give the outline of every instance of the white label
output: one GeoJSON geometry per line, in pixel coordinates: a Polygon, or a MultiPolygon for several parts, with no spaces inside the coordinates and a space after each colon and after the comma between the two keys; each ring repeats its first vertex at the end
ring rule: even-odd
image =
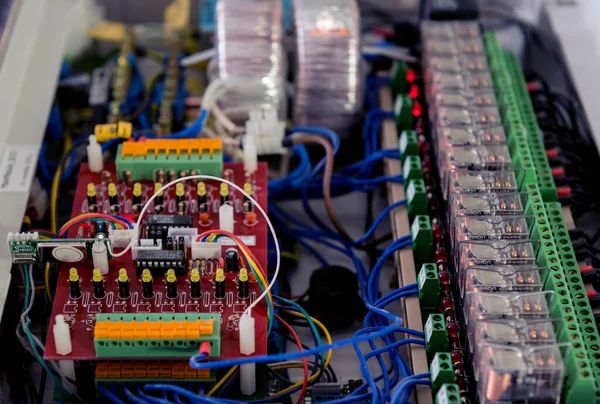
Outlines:
{"type": "Polygon", "coordinates": [[[403,170],[403,175],[406,181],[406,177],[410,170],[411,159],[409,158],[408,158],[404,161],[403,170]]]}
{"type": "Polygon", "coordinates": [[[401,111],[402,111],[403,101],[403,97],[400,95],[399,94],[396,98],[394,110],[396,116],[399,116],[401,111]]]}
{"type": "Polygon", "coordinates": [[[405,152],[407,147],[408,139],[408,134],[405,130],[401,133],[399,145],[400,151],[403,155],[405,152]]]}
{"type": "Polygon", "coordinates": [[[432,372],[431,380],[436,380],[440,370],[439,367],[439,362],[438,358],[440,358],[436,355],[433,360],[431,364],[431,374],[432,372]]]}
{"type": "Polygon", "coordinates": [[[28,192],[36,167],[38,151],[37,147],[22,145],[5,145],[0,151],[0,192],[28,192]]]}
{"type": "Polygon", "coordinates": [[[414,182],[412,181],[411,181],[407,190],[407,199],[410,203],[412,201],[415,195],[416,190],[415,192],[414,182]]]}
{"type": "MultiPolygon", "coordinates": [[[[432,327],[432,317],[430,316],[427,321],[425,325],[426,331],[426,341],[429,341],[432,335],[433,328],[432,327]]],[[[420,271],[423,273],[426,271],[420,271]]]]}
{"type": "MultiPolygon", "coordinates": [[[[246,236],[238,235],[237,237],[247,246],[255,246],[256,244],[256,236],[246,236]]],[[[220,239],[219,240],[223,246],[236,246],[237,244],[232,240],[228,238],[224,237],[220,239]]]]}
{"type": "Polygon", "coordinates": [[[411,227],[411,230],[413,238],[418,233],[419,229],[419,222],[418,218],[415,218],[411,227]]]}
{"type": "Polygon", "coordinates": [[[426,271],[424,267],[420,270],[419,275],[419,288],[420,290],[423,286],[425,282],[426,278],[426,271]]]}
{"type": "Polygon", "coordinates": [[[442,388],[438,393],[436,397],[436,402],[439,404],[448,404],[448,397],[446,388],[442,388]]]}

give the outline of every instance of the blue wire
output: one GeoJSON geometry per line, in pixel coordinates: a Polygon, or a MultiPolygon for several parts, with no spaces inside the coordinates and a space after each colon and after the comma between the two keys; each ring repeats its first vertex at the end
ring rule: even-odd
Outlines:
{"type": "Polygon", "coordinates": [[[394,203],[385,208],[373,222],[371,226],[363,236],[358,240],[350,244],[352,245],[359,245],[364,243],[370,238],[377,228],[390,212],[398,207],[406,205],[407,200],[402,200],[394,203]]]}
{"type": "MultiPolygon", "coordinates": [[[[155,397],[150,396],[144,393],[139,385],[137,385],[136,388],[136,392],[144,399],[151,403],[164,404],[170,404],[170,401],[164,399],[160,399],[155,397]]],[[[166,391],[162,393],[166,394],[166,391]]],[[[163,396],[163,398],[166,398],[166,396],[163,396]]]]}
{"type": "Polygon", "coordinates": [[[416,385],[431,385],[431,380],[422,380],[431,377],[430,373],[424,373],[418,375],[412,376],[403,380],[396,388],[391,398],[391,403],[406,403],[408,399],[408,389],[416,385]]]}
{"type": "Polygon", "coordinates": [[[130,390],[125,387],[123,387],[123,391],[126,397],[131,401],[138,404],[148,404],[149,402],[145,400],[143,400],[133,394],[130,390]]]}
{"type": "Polygon", "coordinates": [[[123,401],[116,395],[104,388],[104,386],[98,383],[97,388],[101,394],[105,396],[114,403],[117,404],[125,404],[125,402],[123,401]]]}

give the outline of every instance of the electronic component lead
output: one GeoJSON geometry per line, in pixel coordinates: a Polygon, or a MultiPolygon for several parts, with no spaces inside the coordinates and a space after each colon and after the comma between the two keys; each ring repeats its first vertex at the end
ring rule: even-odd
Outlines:
{"type": "Polygon", "coordinates": [[[154,209],[156,213],[160,213],[164,210],[163,201],[164,200],[162,191],[160,191],[162,187],[162,183],[158,182],[156,182],[154,186],[154,193],[157,194],[157,195],[154,201],[154,209]]]}
{"type": "Polygon", "coordinates": [[[153,286],[153,279],[150,270],[146,268],[142,272],[141,278],[142,286],[142,294],[145,299],[150,299],[154,297],[153,286]]]}
{"type": "Polygon", "coordinates": [[[242,299],[247,299],[249,296],[249,288],[248,273],[246,268],[241,268],[239,272],[238,281],[239,279],[239,287],[238,296],[242,299]]]}
{"type": "Polygon", "coordinates": [[[72,267],[69,272],[69,277],[70,297],[73,299],[77,299],[81,297],[81,291],[80,278],[79,276],[76,268],[72,267]]]}
{"type": "Polygon", "coordinates": [[[226,293],[224,272],[223,268],[219,268],[216,270],[215,279],[215,296],[217,299],[221,299],[225,298],[226,293]]]}
{"type": "Polygon", "coordinates": [[[92,281],[94,293],[94,298],[96,299],[100,299],[104,298],[105,294],[104,285],[104,281],[101,272],[99,268],[95,268],[93,271],[92,276],[92,281]]]}
{"type": "Polygon", "coordinates": [[[97,200],[97,196],[96,192],[95,185],[94,183],[89,183],[87,186],[87,193],[88,211],[94,213],[98,211],[97,200]]]}
{"type": "Polygon", "coordinates": [[[220,188],[220,197],[221,205],[223,205],[229,202],[229,195],[230,191],[229,190],[229,186],[225,183],[221,183],[220,188]]]}
{"type": "Polygon", "coordinates": [[[129,278],[127,272],[128,271],[124,268],[120,268],[119,271],[118,280],[119,298],[124,299],[128,299],[130,296],[129,278]]]}
{"type": "Polygon", "coordinates": [[[190,296],[194,299],[199,299],[201,296],[201,281],[199,272],[198,268],[194,268],[191,270],[190,277],[190,296]]]}
{"type": "Polygon", "coordinates": [[[167,296],[167,298],[172,299],[176,299],[178,294],[177,289],[177,280],[174,269],[169,269],[166,274],[167,296]]]}

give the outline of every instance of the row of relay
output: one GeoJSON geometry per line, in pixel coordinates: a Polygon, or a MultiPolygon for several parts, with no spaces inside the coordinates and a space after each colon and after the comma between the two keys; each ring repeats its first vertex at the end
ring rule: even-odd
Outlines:
{"type": "Polygon", "coordinates": [[[518,192],[525,175],[524,170],[514,170],[498,103],[484,43],[478,24],[473,22],[438,22],[428,21],[421,24],[425,94],[429,107],[428,112],[443,194],[447,202],[447,221],[453,258],[452,263],[463,309],[461,314],[479,400],[486,402],[560,398],[564,374],[563,347],[556,342],[550,308],[553,292],[542,290],[548,270],[537,266],[538,241],[531,240],[533,218],[524,214],[526,194],[518,192]]]}

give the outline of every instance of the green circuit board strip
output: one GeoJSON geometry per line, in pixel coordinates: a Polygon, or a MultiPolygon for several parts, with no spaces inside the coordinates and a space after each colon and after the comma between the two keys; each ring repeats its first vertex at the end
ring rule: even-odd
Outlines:
{"type": "Polygon", "coordinates": [[[538,265],[549,268],[545,289],[555,291],[555,297],[552,303],[552,317],[562,320],[556,322],[557,341],[569,343],[571,347],[566,353],[563,395],[565,404],[573,404],[594,397],[596,403],[600,402],[600,350],[598,334],[574,255],[572,247],[560,208],[560,204],[556,203],[556,188],[551,175],[541,136],[519,63],[515,56],[502,50],[494,33],[489,32],[484,35],[498,100],[502,103],[501,111],[513,160],[517,166],[533,172],[526,175],[523,184],[523,189],[528,195],[526,214],[536,216],[532,237],[540,241],[540,250],[538,254],[538,265]]]}

